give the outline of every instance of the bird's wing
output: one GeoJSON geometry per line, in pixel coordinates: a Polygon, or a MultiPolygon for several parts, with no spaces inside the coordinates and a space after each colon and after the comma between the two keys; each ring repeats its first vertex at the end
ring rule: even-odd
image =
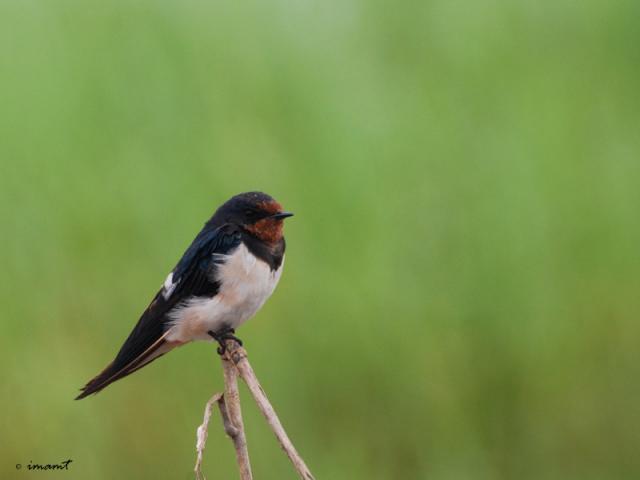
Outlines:
{"type": "Polygon", "coordinates": [[[170,274],[161,289],[155,296],[122,346],[114,361],[84,387],[77,399],[83,398],[90,394],[98,392],[111,383],[126,376],[167,352],[177,345],[169,345],[165,340],[169,320],[167,315],[172,309],[193,297],[202,296],[215,296],[220,286],[215,280],[215,270],[222,255],[228,254],[236,248],[241,242],[240,232],[232,226],[224,225],[215,229],[205,227],[194,240],[170,274]]]}

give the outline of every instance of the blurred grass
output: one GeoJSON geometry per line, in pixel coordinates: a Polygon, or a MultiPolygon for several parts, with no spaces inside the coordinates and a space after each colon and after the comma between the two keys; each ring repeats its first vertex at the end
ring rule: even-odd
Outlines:
{"type": "MultiPolygon", "coordinates": [[[[12,2],[0,2],[0,218],[2,222],[2,415],[0,419],[0,478],[23,478],[31,473],[15,470],[15,463],[73,461],[67,473],[37,473],[44,478],[192,478],[195,432],[207,397],[221,386],[221,373],[211,345],[192,344],[86,401],[72,402],[76,389],[110,360],[166,274],[214,208],[235,193],[253,189],[268,191],[298,215],[287,224],[288,252],[286,270],[275,296],[241,332],[263,383],[297,446],[319,479],[631,479],[640,477],[639,432],[640,192],[639,13],[637,2],[326,2],[12,2]]],[[[293,472],[244,391],[249,446],[256,479],[294,478],[293,472]]],[[[212,429],[205,461],[208,478],[236,478],[232,450],[221,429],[212,429]]]]}

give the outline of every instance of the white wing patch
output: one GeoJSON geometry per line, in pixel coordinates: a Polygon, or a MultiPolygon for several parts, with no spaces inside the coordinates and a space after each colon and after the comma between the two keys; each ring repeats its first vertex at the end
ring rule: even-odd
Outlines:
{"type": "Polygon", "coordinates": [[[171,295],[175,289],[178,283],[178,282],[173,283],[173,272],[170,272],[164,282],[162,294],[165,300],[168,300],[171,295]]]}

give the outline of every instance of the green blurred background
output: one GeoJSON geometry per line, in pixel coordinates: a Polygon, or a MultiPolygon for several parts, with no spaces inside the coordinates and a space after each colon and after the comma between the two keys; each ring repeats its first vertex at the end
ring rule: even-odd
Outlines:
{"type": "MultiPolygon", "coordinates": [[[[640,479],[640,323],[640,161],[640,7],[638,2],[570,1],[521,2],[436,0],[400,3],[374,1],[260,2],[3,0],[0,4],[0,157],[2,414],[0,418],[0,478],[130,479],[193,478],[195,431],[209,395],[223,387],[214,345],[201,343],[182,348],[90,399],[73,402],[77,389],[109,362],[170,269],[213,210],[234,193],[256,189],[269,192],[297,215],[287,223],[288,255],[282,282],[263,310],[240,331],[257,372],[294,441],[318,479],[640,479]],[[69,472],[17,472],[15,464],[57,462],[73,458],[69,472]]],[[[256,480],[295,478],[294,473],[243,387],[248,440],[256,480]]],[[[203,464],[209,480],[237,478],[232,448],[215,418],[203,464]]]]}

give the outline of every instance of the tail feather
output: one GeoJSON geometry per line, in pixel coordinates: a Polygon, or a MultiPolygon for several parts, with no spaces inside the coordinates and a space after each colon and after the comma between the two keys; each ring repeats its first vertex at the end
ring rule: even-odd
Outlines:
{"type": "Polygon", "coordinates": [[[118,364],[117,360],[111,363],[101,372],[87,383],[81,390],[81,393],[74,399],[78,400],[100,391],[110,384],[129,375],[163,355],[178,345],[164,341],[165,334],[138,356],[124,366],[118,364]]]}

